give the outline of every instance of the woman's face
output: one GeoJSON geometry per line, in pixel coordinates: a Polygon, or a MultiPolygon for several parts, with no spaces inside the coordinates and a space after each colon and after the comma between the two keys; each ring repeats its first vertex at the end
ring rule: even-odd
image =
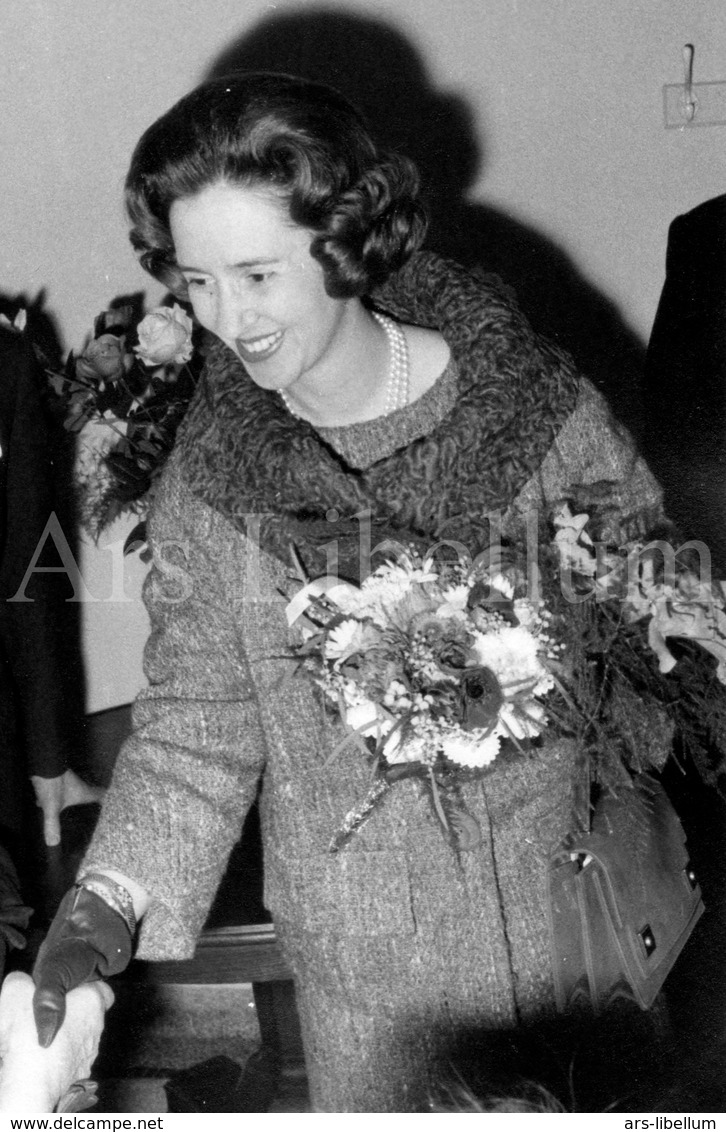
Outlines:
{"type": "Polygon", "coordinates": [[[174,202],[170,211],[170,226],[177,262],[187,282],[189,297],[197,319],[239,355],[252,379],[263,388],[287,390],[297,382],[313,384],[326,369],[346,320],[348,302],[331,298],[325,290],[322,266],[310,255],[311,232],[292,223],[284,205],[272,192],[220,182],[210,185],[195,196],[174,202]]]}

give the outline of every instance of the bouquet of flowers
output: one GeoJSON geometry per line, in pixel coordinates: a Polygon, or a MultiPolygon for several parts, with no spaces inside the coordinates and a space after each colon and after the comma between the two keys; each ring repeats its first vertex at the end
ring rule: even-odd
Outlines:
{"type": "Polygon", "coordinates": [[[367,797],[346,816],[329,847],[335,852],[368,820],[394,782],[411,777],[422,779],[441,825],[457,850],[474,848],[479,829],[457,800],[457,782],[484,773],[504,749],[516,755],[532,754],[545,730],[574,737],[602,783],[626,782],[625,766],[637,770],[662,766],[672,745],[674,726],[705,749],[716,746],[721,764],[726,743],[726,695],[712,695],[713,683],[726,684],[726,601],[720,586],[705,582],[680,562],[672,577],[655,563],[657,544],[631,543],[618,547],[596,542],[589,532],[589,515],[573,514],[566,502],[554,513],[534,576],[519,563],[505,564],[499,547],[475,562],[433,560],[408,549],[378,567],[358,587],[330,576],[306,583],[287,606],[288,623],[301,631],[296,657],[344,721],[346,732],[333,754],[352,744],[373,764],[373,782],[367,797]],[[696,642],[696,655],[683,652],[683,642],[696,642]],[[671,646],[684,661],[675,679],[676,658],[671,646]],[[715,674],[706,654],[718,658],[715,674]]]}
{"type": "Polygon", "coordinates": [[[374,738],[374,754],[390,764],[419,763],[431,768],[442,759],[460,766],[483,767],[496,758],[503,737],[515,743],[538,736],[548,723],[542,700],[555,684],[546,663],[557,656],[558,647],[549,632],[550,616],[543,603],[515,596],[513,584],[503,573],[468,575],[462,562],[446,563],[435,570],[431,559],[422,559],[412,552],[384,564],[367,577],[360,588],[337,581],[323,592],[314,584],[301,593],[311,600],[305,615],[310,625],[301,652],[312,661],[316,680],[356,736],[374,738]]]}
{"type": "Polygon", "coordinates": [[[203,364],[202,351],[195,346],[193,321],[179,304],[158,306],[144,315],[137,302],[114,306],[96,318],[93,336],[80,354],[70,354],[62,371],[46,368],[50,387],[62,406],[65,429],[76,434],[94,422],[103,430],[102,440],[79,459],[76,476],[80,494],[80,511],[83,524],[95,537],[124,511],[141,512],[147,504],[156,479],[173,445],[176,431],[190,401],[203,364]]]}

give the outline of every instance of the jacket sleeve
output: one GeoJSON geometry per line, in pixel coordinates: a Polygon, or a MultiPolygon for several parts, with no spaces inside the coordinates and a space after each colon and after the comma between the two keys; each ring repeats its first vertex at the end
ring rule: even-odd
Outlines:
{"type": "Polygon", "coordinates": [[[151,633],[145,651],[145,670],[150,684],[134,703],[133,732],[122,749],[82,871],[100,867],[115,868],[150,891],[153,901],[141,925],[138,955],[144,959],[183,958],[191,955],[265,764],[264,741],[245,652],[236,627],[235,607],[244,599],[244,539],[229,523],[192,496],[172,460],[164,475],[150,525],[153,564],[143,594],[151,621],[151,633]]]}
{"type": "Polygon", "coordinates": [[[723,230],[726,207],[702,207],[674,220],[669,229],[666,258],[666,274],[648,346],[644,377],[646,428],[652,435],[655,449],[662,449],[664,460],[670,455],[680,459],[711,456],[714,440],[722,449],[726,391],[723,374],[726,363],[726,337],[724,297],[724,271],[726,267],[726,241],[723,230]]]}
{"type": "Polygon", "coordinates": [[[664,487],[666,511],[688,535],[707,541],[715,555],[718,577],[726,572],[726,534],[723,518],[726,490],[726,203],[723,196],[675,219],[669,229],[666,263],[666,274],[648,347],[644,375],[644,451],[664,487]]]}

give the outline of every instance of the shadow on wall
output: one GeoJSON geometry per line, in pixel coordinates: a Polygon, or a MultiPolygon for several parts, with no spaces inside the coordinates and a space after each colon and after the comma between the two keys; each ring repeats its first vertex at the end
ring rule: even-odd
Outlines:
{"type": "Polygon", "coordinates": [[[418,52],[400,32],[377,20],[321,8],[268,17],[221,53],[207,77],[219,77],[235,70],[264,70],[288,72],[335,86],[362,110],[381,144],[406,154],[418,164],[431,219],[428,246],[466,265],[497,273],[516,290],[521,304],[535,328],[571,352],[579,366],[604,393],[618,417],[638,435],[641,415],[638,391],[645,347],[624,323],[613,303],[582,276],[561,248],[540,233],[489,204],[467,202],[466,195],[487,162],[472,115],[460,97],[434,90],[418,52]]]}

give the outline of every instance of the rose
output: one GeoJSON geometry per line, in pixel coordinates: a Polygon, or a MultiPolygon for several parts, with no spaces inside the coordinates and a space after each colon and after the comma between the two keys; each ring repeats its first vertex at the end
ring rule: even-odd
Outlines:
{"type": "Polygon", "coordinates": [[[125,361],[126,357],[123,338],[110,334],[104,334],[90,342],[82,354],[76,358],[75,367],[77,376],[86,380],[116,381],[123,376],[126,366],[125,361]]]}
{"type": "Polygon", "coordinates": [[[192,320],[177,303],[173,307],[161,306],[153,310],[138,324],[138,344],[133,350],[146,366],[157,366],[167,364],[182,364],[190,360],[193,350],[191,337],[193,326],[192,320]]]}

